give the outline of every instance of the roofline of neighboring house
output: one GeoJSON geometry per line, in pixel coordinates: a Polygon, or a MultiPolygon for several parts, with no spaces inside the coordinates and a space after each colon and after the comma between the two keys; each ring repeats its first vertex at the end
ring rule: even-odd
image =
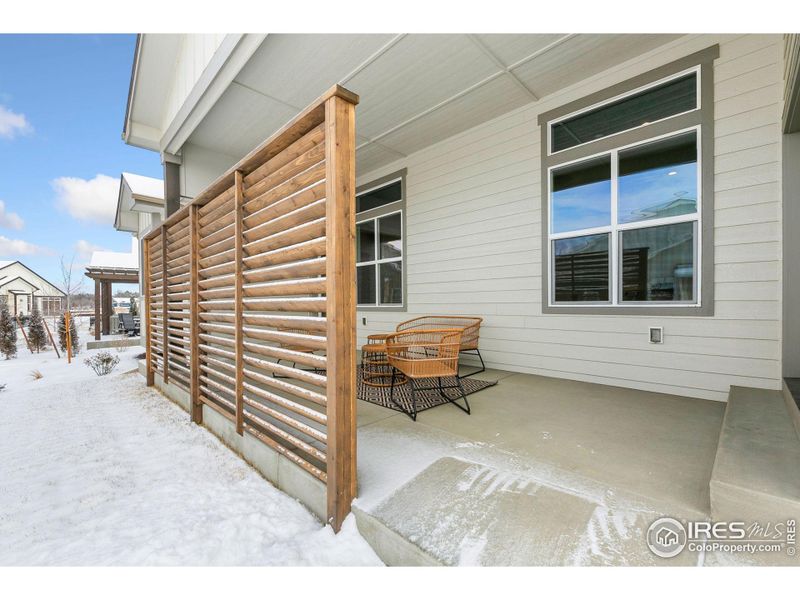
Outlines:
{"type": "MultiPolygon", "coordinates": [[[[3,284],[3,286],[9,285],[15,281],[19,280],[23,281],[33,288],[35,294],[35,291],[41,291],[41,288],[37,287],[31,282],[21,276],[18,276],[3,284]]],[[[14,293],[14,290],[8,290],[9,292],[14,293]]]]}
{"type": "Polygon", "coordinates": [[[136,37],[134,52],[129,85],[129,89],[123,126],[122,138],[127,144],[128,138],[131,111],[135,86],[135,82],[138,71],[142,35],[140,32],[136,37]]]}
{"type": "MultiPolygon", "coordinates": [[[[16,261],[11,262],[0,269],[1,270],[11,266],[14,264],[19,264],[23,267],[28,271],[43,281],[66,297],[68,295],[57,286],[53,284],[48,280],[41,276],[19,260],[14,260],[16,261]]],[[[16,278],[15,279],[10,281],[14,281],[16,278]]],[[[35,288],[38,290],[39,288],[35,288]]]]}

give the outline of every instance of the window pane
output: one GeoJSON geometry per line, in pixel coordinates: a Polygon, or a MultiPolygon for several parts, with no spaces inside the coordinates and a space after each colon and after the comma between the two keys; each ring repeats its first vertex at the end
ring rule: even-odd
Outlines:
{"type": "Polygon", "coordinates": [[[656,121],[697,108],[697,96],[696,73],[688,75],[578,115],[569,119],[553,124],[551,128],[551,147],[553,153],[562,150],[656,121]]]}
{"type": "Polygon", "coordinates": [[[376,294],[375,279],[375,273],[376,267],[375,264],[357,267],[357,304],[376,304],[375,296],[376,294]]]}
{"type": "Polygon", "coordinates": [[[625,223],[695,213],[697,209],[697,148],[696,131],[686,134],[646,144],[619,153],[619,223],[625,223]]]}
{"type": "Polygon", "coordinates": [[[558,233],[610,225],[611,213],[611,167],[610,156],[605,156],[558,169],[553,171],[552,192],[552,231],[558,233]]]}
{"type": "Polygon", "coordinates": [[[356,254],[357,258],[357,262],[371,261],[375,260],[375,220],[370,220],[357,225],[357,236],[356,234],[357,245],[356,254]]]}
{"type": "Polygon", "coordinates": [[[380,302],[383,304],[402,304],[402,260],[397,262],[383,263],[379,264],[380,272],[380,291],[381,297],[380,302]]]}
{"type": "Polygon", "coordinates": [[[622,301],[631,301],[694,302],[695,276],[694,256],[695,240],[695,222],[631,230],[622,232],[622,301]]]}
{"type": "Polygon", "coordinates": [[[555,271],[555,302],[605,302],[609,300],[609,233],[557,240],[554,241],[555,271]]]}
{"type": "Polygon", "coordinates": [[[398,257],[402,255],[401,222],[401,215],[398,213],[389,216],[380,218],[379,223],[380,258],[383,259],[398,257]]]}
{"type": "Polygon", "coordinates": [[[401,200],[401,181],[397,181],[383,187],[367,192],[356,197],[356,211],[360,212],[380,207],[393,202],[401,200]]]}

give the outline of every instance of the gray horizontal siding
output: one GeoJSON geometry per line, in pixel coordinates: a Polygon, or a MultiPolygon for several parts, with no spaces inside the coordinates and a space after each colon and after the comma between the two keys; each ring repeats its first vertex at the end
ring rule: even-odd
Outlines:
{"type": "Polygon", "coordinates": [[[557,96],[512,112],[418,152],[373,174],[359,174],[359,184],[402,166],[407,167],[407,284],[408,312],[364,312],[368,324],[359,328],[360,342],[369,333],[393,330],[397,322],[422,314],[475,314],[485,317],[480,350],[492,367],[724,401],[730,384],[777,389],[780,379],[780,288],[781,252],[779,89],[781,68],[779,35],[709,37],[689,35],[663,51],[577,85],[557,96]],[[715,66],[715,315],[711,317],[671,317],[543,315],[541,311],[540,154],[537,115],[548,109],[719,41],[721,55],[715,66]],[[663,325],[666,343],[652,346],[647,340],[647,327],[663,325]]]}

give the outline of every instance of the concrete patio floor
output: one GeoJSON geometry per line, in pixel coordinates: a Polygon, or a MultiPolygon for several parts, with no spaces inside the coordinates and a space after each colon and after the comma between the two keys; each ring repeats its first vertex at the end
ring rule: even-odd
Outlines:
{"type": "Polygon", "coordinates": [[[657,559],[645,545],[645,533],[650,523],[661,515],[687,519],[709,518],[709,483],[725,407],[723,403],[530,375],[490,370],[478,376],[499,384],[470,396],[472,416],[446,405],[420,413],[416,424],[403,414],[362,401],[358,402],[359,494],[355,507],[423,551],[425,561],[451,564],[723,564],[749,562],[741,557],[696,555],[686,552],[671,560],[657,559]]]}

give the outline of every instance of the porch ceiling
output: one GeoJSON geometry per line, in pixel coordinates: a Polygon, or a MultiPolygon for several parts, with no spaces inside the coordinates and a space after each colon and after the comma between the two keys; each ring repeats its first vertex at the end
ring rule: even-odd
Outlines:
{"type": "Polygon", "coordinates": [[[358,169],[366,172],[535,100],[675,39],[677,35],[591,35],[587,34],[451,35],[410,34],[406,35],[300,35],[270,34],[187,141],[232,156],[243,156],[334,83],[340,83],[360,95],[361,101],[357,110],[358,169]]]}

